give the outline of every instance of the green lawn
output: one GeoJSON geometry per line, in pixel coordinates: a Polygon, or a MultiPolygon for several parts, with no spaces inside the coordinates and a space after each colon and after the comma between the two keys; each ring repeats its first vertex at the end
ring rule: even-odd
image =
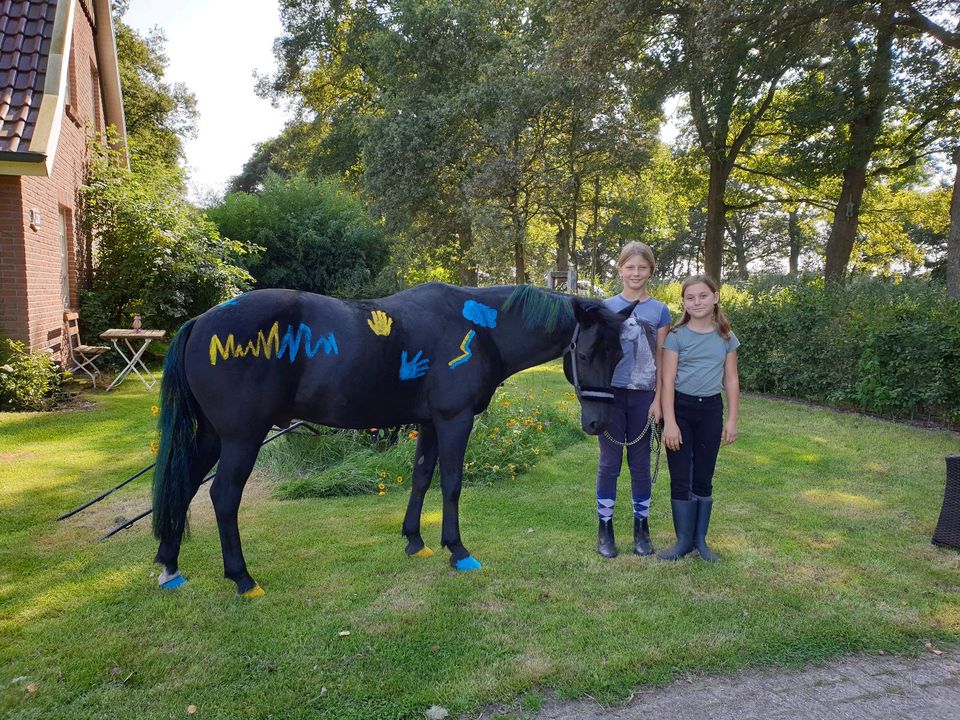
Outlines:
{"type": "MultiPolygon", "coordinates": [[[[943,494],[945,455],[960,452],[959,437],[770,400],[746,398],[739,442],[722,450],[717,475],[712,540],[723,561],[714,565],[691,559],[667,565],[625,554],[610,562],[595,555],[595,441],[577,443],[512,481],[465,488],[460,505],[464,541],[485,568],[477,573],[452,573],[445,552],[426,560],[407,559],[399,533],[407,491],[394,487],[384,496],[283,501],[273,498],[270,478],[252,479],[240,514],[250,570],[268,593],[261,601],[241,601],[222,577],[218,537],[205,490],[194,503],[192,539],[184,545],[180,565],[191,583],[177,592],[156,589],[155,545],[147,521],[103,544],[95,538],[147,504],[146,477],[74,519],[58,524],[53,518],[151,462],[155,395],[128,381],[116,393],[87,395],[94,407],[60,414],[0,414],[0,713],[11,718],[181,717],[195,704],[197,717],[419,718],[434,703],[456,713],[523,696],[517,707],[536,707],[539,688],[611,701],[625,697],[636,683],[660,683],[682,674],[765,665],[797,665],[852,651],[917,651],[925,640],[960,639],[960,554],[930,545],[943,494]]],[[[666,463],[654,493],[652,533],[658,548],[671,540],[666,463]]],[[[541,395],[563,398],[562,377],[556,364],[511,381],[541,395]]],[[[439,491],[434,487],[424,511],[424,538],[437,549],[440,520],[439,491]]],[[[617,515],[620,546],[629,549],[629,483],[622,477],[617,515]]]]}

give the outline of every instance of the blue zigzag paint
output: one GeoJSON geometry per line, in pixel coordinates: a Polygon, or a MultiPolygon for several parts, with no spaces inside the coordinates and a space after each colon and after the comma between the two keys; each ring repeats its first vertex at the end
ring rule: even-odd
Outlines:
{"type": "Polygon", "coordinates": [[[308,358],[312,358],[320,352],[321,346],[326,355],[339,355],[339,350],[333,332],[329,332],[326,337],[319,337],[316,344],[312,344],[312,329],[304,323],[300,323],[294,336],[293,326],[289,324],[287,330],[280,342],[277,358],[282,358],[285,352],[289,351],[288,357],[291,364],[295,362],[302,343],[304,352],[308,358]]]}

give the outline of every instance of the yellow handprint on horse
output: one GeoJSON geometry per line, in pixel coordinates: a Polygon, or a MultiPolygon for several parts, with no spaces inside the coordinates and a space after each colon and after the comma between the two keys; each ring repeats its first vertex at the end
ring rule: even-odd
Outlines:
{"type": "Polygon", "coordinates": [[[376,335],[387,336],[390,334],[393,320],[382,311],[371,311],[371,319],[367,320],[368,325],[376,335]]]}

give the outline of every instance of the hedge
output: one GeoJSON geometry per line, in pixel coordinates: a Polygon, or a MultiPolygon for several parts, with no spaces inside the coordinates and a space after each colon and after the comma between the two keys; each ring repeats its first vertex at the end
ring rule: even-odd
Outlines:
{"type": "MultiPolygon", "coordinates": [[[[955,426],[960,425],[960,303],[947,298],[943,285],[920,279],[898,281],[881,278],[863,278],[839,287],[826,286],[821,279],[772,281],[768,278],[761,284],[739,288],[724,286],[720,299],[742,344],[738,359],[742,389],[854,408],[889,417],[929,420],[955,426]]],[[[676,318],[679,311],[679,283],[656,287],[654,293],[669,303],[676,318]]]]}

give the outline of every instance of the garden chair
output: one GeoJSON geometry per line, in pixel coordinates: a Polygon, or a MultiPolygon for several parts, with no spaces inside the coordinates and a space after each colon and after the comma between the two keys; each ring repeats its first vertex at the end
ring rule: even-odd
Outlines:
{"type": "Polygon", "coordinates": [[[110,346],[92,346],[83,344],[80,337],[78,324],[79,314],[71,311],[65,311],[64,316],[66,328],[68,353],[71,367],[66,368],[71,371],[81,370],[90,377],[95,389],[97,378],[101,373],[95,364],[95,359],[109,351],[110,346]]]}

